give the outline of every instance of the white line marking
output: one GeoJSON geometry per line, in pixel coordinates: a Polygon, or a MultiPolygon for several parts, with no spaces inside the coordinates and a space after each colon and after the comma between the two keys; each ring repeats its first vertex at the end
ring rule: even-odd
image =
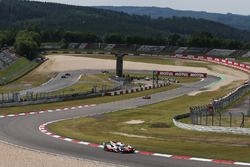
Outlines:
{"type": "Polygon", "coordinates": [[[211,162],[212,160],[212,159],[198,158],[190,158],[190,160],[199,161],[207,162],[211,162]]]}
{"type": "Polygon", "coordinates": [[[164,154],[154,153],[155,154],[151,154],[155,156],[165,157],[169,158],[173,156],[173,155],[164,154]]]}
{"type": "Polygon", "coordinates": [[[48,132],[44,134],[48,135],[52,135],[54,133],[48,132]]]}
{"type": "Polygon", "coordinates": [[[81,141],[82,142],[78,142],[78,144],[87,145],[91,144],[89,142],[85,142],[81,141]]]}
{"type": "Polygon", "coordinates": [[[233,163],[236,165],[249,166],[250,166],[250,163],[238,162],[233,163]]]}
{"type": "Polygon", "coordinates": [[[62,136],[55,135],[51,136],[55,138],[60,138],[62,136]]]}
{"type": "Polygon", "coordinates": [[[11,114],[6,116],[10,117],[14,117],[16,115],[13,114],[11,114]]]}
{"type": "Polygon", "coordinates": [[[72,140],[73,142],[73,139],[67,138],[63,139],[63,140],[71,142],[72,140]]]}

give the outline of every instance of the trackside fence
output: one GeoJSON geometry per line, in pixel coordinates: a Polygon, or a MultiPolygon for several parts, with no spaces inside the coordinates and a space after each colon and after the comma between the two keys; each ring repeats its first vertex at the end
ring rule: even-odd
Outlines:
{"type": "Polygon", "coordinates": [[[229,112],[223,112],[225,109],[238,100],[243,96],[250,92],[250,84],[246,84],[241,86],[232,92],[225,96],[216,100],[213,100],[213,102],[207,105],[196,106],[190,107],[190,113],[179,115],[175,117],[174,118],[174,124],[178,123],[178,120],[186,119],[190,118],[191,124],[194,125],[208,126],[227,127],[239,127],[243,128],[245,124],[245,120],[246,116],[244,113],[240,113],[237,115],[235,115],[229,112]]]}
{"type": "Polygon", "coordinates": [[[46,103],[58,102],[70,100],[81,99],[97,97],[104,96],[107,92],[116,91],[121,89],[121,85],[110,89],[106,89],[106,87],[104,84],[103,89],[99,90],[93,89],[89,91],[67,94],[62,90],[57,91],[53,92],[43,92],[35,93],[29,92],[25,95],[20,97],[17,93],[0,94],[0,107],[20,106],[21,105],[39,104],[46,103]]]}

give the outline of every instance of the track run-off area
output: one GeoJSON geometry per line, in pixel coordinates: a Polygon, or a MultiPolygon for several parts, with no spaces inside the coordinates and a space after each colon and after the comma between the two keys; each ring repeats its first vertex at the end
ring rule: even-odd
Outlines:
{"type": "MultiPolygon", "coordinates": [[[[214,67],[219,70],[217,72],[202,68],[160,65],[144,63],[125,62],[125,69],[134,70],[165,70],[194,71],[205,72],[209,74],[208,78],[198,82],[185,84],[181,87],[165,92],[153,94],[151,100],[145,100],[140,97],[131,99],[96,105],[94,104],[84,104],[80,106],[51,110],[7,115],[1,116],[0,123],[0,140],[16,145],[36,150],[79,158],[94,160],[128,166],[164,166],[187,167],[208,167],[212,166],[217,167],[228,166],[228,164],[243,165],[248,165],[250,164],[236,163],[232,161],[214,160],[181,156],[170,156],[164,155],[160,156],[150,156],[151,153],[147,152],[139,152],[139,154],[117,154],[105,152],[94,144],[92,145],[78,144],[70,139],[63,137],[64,140],[57,139],[45,134],[46,133],[50,133],[45,129],[45,125],[50,122],[75,118],[93,116],[111,112],[116,112],[120,111],[157,103],[171,99],[194,92],[198,92],[210,85],[217,82],[210,90],[218,89],[235,81],[247,80],[248,75],[241,72],[237,74],[227,70],[230,68],[224,67],[214,67]],[[219,82],[221,76],[223,76],[223,80],[219,82]],[[41,131],[46,132],[41,134],[41,131]]],[[[39,70],[48,70],[60,72],[64,71],[70,71],[88,69],[107,70],[114,69],[114,62],[115,61],[77,57],[74,64],[71,60],[76,58],[72,57],[66,56],[58,58],[59,62],[53,56],[50,61],[39,67],[39,70]],[[80,64],[85,60],[86,64],[80,64]],[[64,63],[60,62],[64,59],[64,63]]]]}

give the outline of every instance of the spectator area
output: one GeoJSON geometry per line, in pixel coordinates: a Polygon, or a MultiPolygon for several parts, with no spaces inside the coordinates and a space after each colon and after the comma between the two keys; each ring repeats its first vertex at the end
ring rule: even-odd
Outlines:
{"type": "Polygon", "coordinates": [[[174,52],[177,54],[182,54],[189,48],[187,47],[180,47],[174,52]]]}
{"type": "Polygon", "coordinates": [[[145,45],[141,45],[137,50],[138,52],[149,53],[159,53],[163,51],[165,47],[166,46],[157,46],[145,45]]]}
{"type": "Polygon", "coordinates": [[[221,49],[213,49],[211,50],[205,55],[212,56],[227,57],[231,55],[235,52],[237,51],[235,50],[221,49]]]}
{"type": "Polygon", "coordinates": [[[189,47],[191,48],[187,48],[185,51],[184,50],[182,54],[187,55],[204,55],[207,51],[208,53],[208,49],[207,48],[203,48],[189,47]]]}
{"type": "Polygon", "coordinates": [[[13,53],[12,55],[9,51],[5,50],[3,51],[1,51],[0,54],[0,69],[3,69],[8,66],[14,63],[17,59],[17,58],[13,53]]]}
{"type": "Polygon", "coordinates": [[[165,54],[174,54],[175,52],[179,47],[175,46],[167,46],[163,49],[162,53],[165,54]]]}
{"type": "Polygon", "coordinates": [[[104,48],[104,50],[108,50],[109,51],[113,50],[116,46],[116,44],[107,44],[104,48]]]}
{"type": "Polygon", "coordinates": [[[68,45],[68,49],[78,49],[80,45],[80,43],[71,43],[68,45]]]}
{"type": "Polygon", "coordinates": [[[250,58],[250,51],[248,51],[248,52],[242,55],[241,57],[246,58],[250,58]]]}

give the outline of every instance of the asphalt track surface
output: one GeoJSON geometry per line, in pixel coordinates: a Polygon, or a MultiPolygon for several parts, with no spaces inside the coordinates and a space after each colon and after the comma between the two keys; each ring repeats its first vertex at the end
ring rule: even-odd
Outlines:
{"type": "Polygon", "coordinates": [[[41,93],[53,92],[70,86],[78,82],[81,76],[81,72],[79,71],[73,71],[71,72],[62,72],[58,74],[55,78],[53,78],[47,82],[38,87],[33,88],[25,90],[19,92],[21,96],[22,95],[24,95],[28,92],[39,93],[43,92],[41,93]],[[66,73],[67,73],[71,74],[65,78],[62,78],[63,75],[64,77],[66,73]]]}
{"type": "MultiPolygon", "coordinates": [[[[75,70],[77,71],[61,72],[55,77],[40,86],[33,88],[25,90],[23,90],[19,92],[22,96],[26,94],[27,92],[40,93],[45,93],[52,92],[63,89],[67,87],[69,87],[77,83],[82,75],[87,74],[101,74],[101,71],[99,70],[75,70]],[[64,77],[66,73],[67,73],[71,74],[65,78],[62,78],[63,75],[64,77]]],[[[134,73],[148,73],[152,71],[142,71],[128,70],[125,72],[134,73]]],[[[110,72],[114,72],[114,70],[110,70],[110,72]]],[[[7,98],[7,95],[6,96],[7,98]]]]}
{"type": "Polygon", "coordinates": [[[94,116],[95,115],[111,112],[116,112],[122,110],[143,106],[171,99],[186,94],[190,92],[199,90],[217,80],[219,78],[210,76],[203,81],[185,85],[177,89],[152,95],[152,100],[146,100],[141,98],[137,98],[103,104],[92,107],[79,109],[41,114],[17,117],[12,117],[0,119],[0,140],[16,145],[46,152],[70,156],[73,157],[107,162],[120,165],[142,167],[153,167],[151,166],[161,167],[165,166],[170,167],[223,167],[228,165],[205,162],[182,160],[135,154],[119,154],[106,152],[99,148],[95,148],[84,146],[53,138],[44,134],[39,131],[39,125],[48,122],[61,119],[68,119],[80,117],[94,116]]]}
{"type": "MultiPolygon", "coordinates": [[[[45,93],[57,91],[73,85],[78,82],[81,76],[82,72],[80,71],[72,71],[70,72],[62,72],[60,73],[55,77],[51,79],[47,82],[37,87],[20,91],[19,93],[22,97],[23,96],[27,94],[27,92],[40,93],[45,93]],[[71,76],[67,76],[66,78],[62,78],[66,73],[70,73],[71,76]]],[[[6,99],[8,99],[9,95],[8,94],[4,94],[0,97],[2,98],[2,96],[6,99]]]]}

